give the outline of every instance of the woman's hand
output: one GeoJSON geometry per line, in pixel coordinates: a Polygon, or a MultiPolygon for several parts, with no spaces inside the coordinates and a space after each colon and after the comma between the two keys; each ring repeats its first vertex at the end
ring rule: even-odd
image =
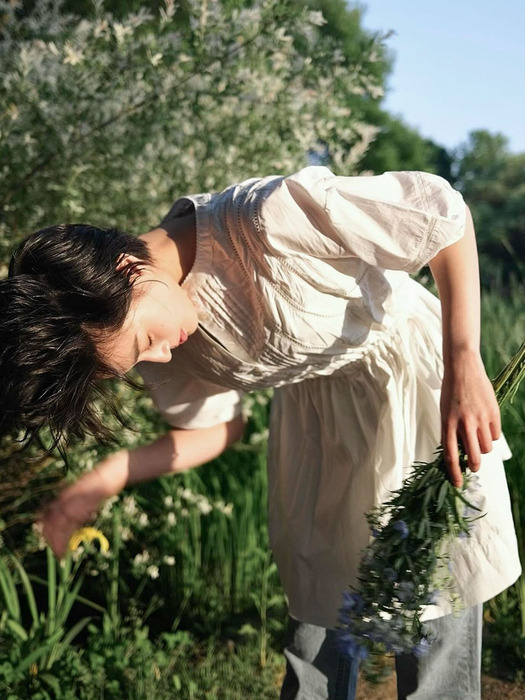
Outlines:
{"type": "Polygon", "coordinates": [[[102,502],[113,494],[104,470],[99,467],[85,474],[72,484],[64,488],[58,497],[45,506],[37,515],[36,525],[41,529],[43,536],[57,557],[61,558],[65,556],[70,539],[75,530],[94,520],[97,515],[97,511],[102,502]]]}
{"type": "Polygon", "coordinates": [[[474,472],[479,470],[482,454],[492,451],[492,441],[498,439],[501,434],[500,412],[491,382],[487,376],[479,352],[470,349],[456,352],[445,366],[441,397],[442,446],[450,480],[455,486],[462,486],[462,476],[458,456],[458,440],[460,440],[468,457],[468,467],[474,472]]]}
{"type": "Polygon", "coordinates": [[[84,476],[75,483],[66,487],[57,498],[45,506],[37,515],[37,525],[42,528],[42,535],[58,558],[63,558],[67,551],[69,541],[74,531],[91,521],[96,517],[101,498],[99,491],[90,487],[84,476]]]}

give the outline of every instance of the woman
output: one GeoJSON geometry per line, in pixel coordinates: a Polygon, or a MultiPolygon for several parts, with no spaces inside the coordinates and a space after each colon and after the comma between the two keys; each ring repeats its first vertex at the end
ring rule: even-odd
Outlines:
{"type": "Polygon", "coordinates": [[[465,445],[470,469],[479,473],[478,503],[488,515],[477,523],[471,538],[458,543],[453,563],[457,589],[468,607],[458,618],[442,599],[429,614],[439,637],[424,660],[406,656],[396,658],[399,698],[457,697],[466,700],[480,699],[481,604],[517,579],[520,569],[503,464],[510,454],[501,430],[498,406],[479,354],[480,320],[477,254],[472,219],[459,193],[437,176],[416,172],[387,173],[376,177],[341,177],[322,166],[309,166],[287,177],[252,178],[215,194],[205,193],[178,198],[159,226],[137,238],[80,225],[52,227],[32,235],[15,251],[7,280],[1,282],[0,294],[8,307],[2,363],[4,429],[23,425],[35,433],[49,423],[56,438],[85,429],[103,436],[104,428],[90,406],[91,387],[103,376],[124,376],[136,364],[160,412],[173,429],[154,443],[134,450],[119,450],[62,492],[41,514],[44,535],[57,555],[64,555],[71,532],[91,518],[101,502],[127,485],[208,462],[242,435],[241,400],[244,391],[273,386],[268,463],[270,542],[289,603],[290,621],[286,651],[287,671],[280,698],[354,698],[358,661],[339,656],[334,649],[334,629],[342,591],[355,581],[360,551],[370,536],[363,513],[400,486],[414,460],[427,461],[442,441],[452,483],[461,484],[457,439],[465,445]],[[438,287],[441,302],[408,276],[428,263],[438,287]]]}

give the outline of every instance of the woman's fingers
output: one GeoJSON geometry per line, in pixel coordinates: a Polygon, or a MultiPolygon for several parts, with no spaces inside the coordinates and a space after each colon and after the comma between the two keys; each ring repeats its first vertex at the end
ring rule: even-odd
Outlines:
{"type": "Polygon", "coordinates": [[[42,535],[58,558],[62,558],[66,553],[69,540],[74,531],[83,524],[86,520],[81,508],[73,508],[71,504],[65,501],[63,497],[59,497],[47,505],[38,515],[38,520],[41,525],[42,535]]]}
{"type": "Polygon", "coordinates": [[[478,471],[481,463],[481,453],[478,435],[477,426],[470,424],[468,425],[464,425],[460,428],[461,440],[468,459],[467,462],[469,469],[474,472],[478,471]]]}
{"type": "Polygon", "coordinates": [[[474,422],[467,425],[459,423],[457,429],[451,426],[445,431],[444,452],[447,469],[451,482],[456,486],[462,486],[462,475],[459,463],[458,438],[459,438],[466,454],[468,467],[473,472],[477,472],[481,465],[481,455],[492,451],[492,442],[495,434],[499,437],[500,433],[494,429],[492,423],[488,425],[483,423],[478,426],[474,422]]]}
{"type": "Polygon", "coordinates": [[[458,442],[457,435],[457,431],[455,426],[450,425],[445,428],[443,441],[444,455],[448,475],[452,484],[458,487],[462,485],[463,478],[459,464],[458,442]]]}
{"type": "Polygon", "coordinates": [[[490,426],[480,426],[477,431],[478,443],[482,454],[486,454],[492,451],[492,443],[493,439],[491,430],[490,426]]]}
{"type": "Polygon", "coordinates": [[[501,436],[501,422],[499,412],[497,416],[492,419],[490,423],[490,431],[492,440],[498,440],[501,436]]]}

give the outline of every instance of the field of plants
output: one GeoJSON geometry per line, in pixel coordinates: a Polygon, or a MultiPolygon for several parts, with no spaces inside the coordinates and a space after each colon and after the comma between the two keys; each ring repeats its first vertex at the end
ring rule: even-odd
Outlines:
{"type": "MultiPolygon", "coordinates": [[[[59,697],[69,700],[192,698],[276,698],[284,669],[282,650],[286,625],[286,603],[268,547],[266,524],[266,422],[271,396],[265,392],[247,397],[245,408],[250,423],[245,439],[214,462],[184,474],[167,476],[123,491],[119,497],[107,501],[95,524],[110,543],[106,552],[98,541],[83,544],[60,565],[32,529],[13,526],[7,531],[1,557],[0,684],[7,700],[36,700],[59,697]]],[[[520,682],[525,664],[525,577],[485,606],[484,671],[520,682]]],[[[511,294],[485,293],[483,299],[483,355],[490,376],[494,376],[525,337],[525,314],[522,303],[524,289],[514,286],[511,294]]],[[[502,418],[504,430],[514,455],[506,464],[520,542],[524,542],[525,503],[524,386],[502,418]]],[[[134,404],[138,432],[120,436],[124,445],[142,444],[164,429],[147,395],[130,395],[128,388],[116,387],[125,405],[134,404]]],[[[87,444],[71,466],[78,473],[94,465],[104,454],[96,444],[87,444]]]]}

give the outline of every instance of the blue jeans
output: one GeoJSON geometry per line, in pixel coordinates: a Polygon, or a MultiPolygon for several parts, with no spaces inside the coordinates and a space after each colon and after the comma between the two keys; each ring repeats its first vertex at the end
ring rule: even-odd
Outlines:
{"type": "MultiPolygon", "coordinates": [[[[397,679],[398,700],[480,700],[482,604],[462,611],[458,616],[448,615],[425,623],[437,634],[428,654],[419,658],[409,654],[396,656],[395,660],[397,679]]],[[[280,700],[354,700],[356,691],[359,661],[340,655],[335,645],[336,631],[301,622],[290,617],[285,649],[286,673],[281,691],[280,700]]]]}

